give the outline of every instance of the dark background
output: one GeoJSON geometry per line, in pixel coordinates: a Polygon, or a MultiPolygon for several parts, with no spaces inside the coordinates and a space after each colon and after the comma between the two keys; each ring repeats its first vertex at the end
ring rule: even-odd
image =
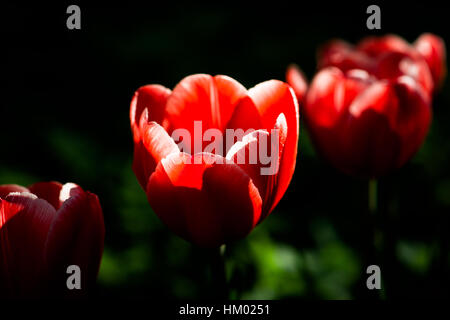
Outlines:
{"type": "MultiPolygon", "coordinates": [[[[106,227],[105,249],[99,276],[97,294],[104,297],[207,298],[212,294],[208,254],[175,236],[163,226],[151,210],[131,168],[133,147],[129,123],[129,104],[134,91],[143,84],[156,83],[172,88],[185,76],[195,73],[227,74],[248,88],[271,78],[283,80],[287,65],[295,61],[312,78],[316,69],[315,58],[316,47],[335,36],[354,42],[365,36],[395,33],[412,42],[423,32],[434,32],[450,43],[447,11],[430,2],[420,5],[405,2],[396,4],[380,3],[382,31],[371,31],[366,28],[366,9],[369,4],[337,3],[333,4],[297,2],[292,4],[258,2],[246,5],[242,2],[223,2],[219,5],[203,4],[171,5],[130,3],[121,6],[108,3],[93,5],[86,2],[75,1],[51,5],[2,3],[0,9],[2,53],[0,74],[4,78],[1,89],[0,138],[0,184],[11,183],[26,185],[42,180],[72,181],[97,194],[103,207],[106,227]],[[68,30],[66,9],[71,3],[81,6],[81,30],[68,30]]],[[[412,297],[417,298],[450,297],[449,209],[450,205],[450,139],[449,85],[447,81],[435,99],[433,123],[425,143],[417,155],[407,165],[379,181],[379,211],[374,221],[382,248],[374,252],[371,221],[367,208],[367,182],[341,174],[317,157],[302,123],[297,167],[291,186],[273,214],[244,239],[227,247],[226,256],[231,298],[265,299],[280,298],[313,298],[337,299],[377,297],[366,289],[366,267],[371,264],[380,264],[383,282],[382,298],[412,297]]]]}

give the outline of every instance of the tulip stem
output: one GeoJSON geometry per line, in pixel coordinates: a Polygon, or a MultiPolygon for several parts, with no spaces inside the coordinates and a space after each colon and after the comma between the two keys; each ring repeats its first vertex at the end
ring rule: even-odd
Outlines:
{"type": "Polygon", "coordinates": [[[212,289],[216,292],[215,296],[219,299],[223,300],[224,299],[228,299],[228,285],[226,277],[225,260],[225,247],[227,246],[223,245],[213,250],[212,255],[212,261],[211,265],[212,273],[212,289]]]}
{"type": "Polygon", "coordinates": [[[368,191],[368,204],[369,210],[371,214],[375,215],[377,210],[377,201],[378,196],[377,192],[378,184],[376,179],[371,179],[369,180],[368,191]]]}
{"type": "MultiPolygon", "coordinates": [[[[368,207],[372,228],[372,237],[371,235],[373,255],[372,258],[376,265],[380,266],[380,264],[382,257],[383,235],[382,228],[381,230],[378,222],[380,217],[379,218],[378,189],[378,180],[374,179],[370,179],[368,185],[368,207]]],[[[382,284],[382,290],[377,290],[377,299],[385,299],[385,289],[382,284]]]]}
{"type": "Polygon", "coordinates": [[[379,220],[378,213],[379,215],[378,208],[378,180],[374,179],[370,179],[368,187],[368,207],[371,217],[373,230],[373,234],[372,239],[376,254],[379,255],[380,251],[381,251],[382,233],[377,222],[379,220]]]}

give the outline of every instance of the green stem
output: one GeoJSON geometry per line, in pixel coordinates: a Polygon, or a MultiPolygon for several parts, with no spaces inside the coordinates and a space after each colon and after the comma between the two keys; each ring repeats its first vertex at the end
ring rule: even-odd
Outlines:
{"type": "MultiPolygon", "coordinates": [[[[372,234],[373,256],[374,262],[381,267],[380,263],[382,259],[382,253],[384,237],[383,233],[378,222],[380,218],[379,214],[380,215],[378,203],[378,180],[374,179],[370,179],[368,185],[368,206],[372,228],[372,234]]],[[[378,298],[382,299],[386,299],[384,284],[382,284],[382,289],[378,293],[378,298]]]]}
{"type": "Polygon", "coordinates": [[[378,191],[378,181],[375,179],[371,179],[369,180],[368,191],[368,204],[369,210],[371,214],[375,215],[377,211],[378,191]]]}
{"type": "Polygon", "coordinates": [[[379,259],[380,253],[382,247],[383,235],[379,228],[377,221],[379,221],[378,202],[378,180],[374,179],[370,179],[368,186],[368,207],[371,217],[373,232],[372,238],[373,244],[375,250],[375,254],[379,259]]]}
{"type": "Polygon", "coordinates": [[[228,299],[228,285],[226,277],[225,260],[225,250],[226,246],[222,245],[212,251],[211,267],[212,273],[212,290],[214,291],[214,295],[219,299],[228,299]]]}

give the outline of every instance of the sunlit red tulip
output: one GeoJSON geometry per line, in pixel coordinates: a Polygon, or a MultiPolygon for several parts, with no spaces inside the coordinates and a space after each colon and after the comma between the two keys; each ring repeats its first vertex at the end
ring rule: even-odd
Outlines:
{"type": "Polygon", "coordinates": [[[26,188],[15,185],[0,185],[0,297],[32,297],[78,295],[85,293],[95,283],[103,250],[104,234],[103,214],[97,196],[72,183],[62,185],[55,182],[41,182],[26,188]],[[67,287],[67,268],[72,265],[77,265],[80,269],[81,290],[71,291],[67,287]]]}
{"type": "Polygon", "coordinates": [[[185,239],[201,246],[213,247],[245,236],[272,211],[285,192],[293,175],[296,160],[299,129],[298,120],[299,115],[297,101],[291,88],[283,82],[274,80],[264,82],[247,91],[241,84],[228,77],[199,74],[184,78],[172,91],[159,85],[147,85],[137,90],[131,102],[130,113],[131,126],[135,145],[133,169],[141,185],[146,192],[150,205],[161,220],[174,232],[185,239]],[[273,171],[268,174],[261,174],[266,166],[262,162],[252,163],[248,155],[261,145],[274,155],[273,171]],[[240,130],[246,134],[232,140],[231,145],[223,145],[227,129],[240,130]],[[215,150],[209,148],[211,141],[223,142],[215,150]],[[187,132],[190,136],[180,140],[179,132],[187,132]],[[206,137],[209,133],[216,133],[215,138],[206,137]]]}

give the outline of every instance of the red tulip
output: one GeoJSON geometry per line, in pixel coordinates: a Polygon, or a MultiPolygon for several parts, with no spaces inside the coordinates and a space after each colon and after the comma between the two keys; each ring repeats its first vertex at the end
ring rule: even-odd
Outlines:
{"type": "Polygon", "coordinates": [[[428,130],[431,118],[431,110],[427,94],[419,83],[409,76],[400,76],[392,80],[378,80],[363,70],[352,70],[345,73],[334,67],[329,67],[320,71],[313,80],[307,95],[304,109],[305,119],[313,140],[320,153],[336,167],[349,174],[374,178],[382,175],[395,168],[401,167],[418,149],[422,143],[428,130]]]}
{"type": "Polygon", "coordinates": [[[55,182],[41,182],[26,188],[15,185],[0,185],[0,296],[33,296],[71,294],[66,286],[68,265],[77,265],[81,272],[81,293],[86,292],[96,279],[103,249],[104,231],[103,214],[97,196],[72,183],[62,185],[55,182]]]}
{"type": "Polygon", "coordinates": [[[446,71],[444,42],[439,38],[430,34],[424,34],[412,45],[396,35],[365,38],[355,46],[341,40],[332,40],[320,48],[318,56],[318,65],[321,70],[314,78],[307,92],[303,110],[305,118],[311,137],[319,152],[333,165],[344,172],[355,175],[375,178],[403,165],[418,150],[425,138],[431,121],[431,106],[432,94],[442,82],[446,71]]]}
{"type": "Polygon", "coordinates": [[[228,77],[199,74],[184,78],[172,91],[159,85],[149,85],[139,88],[132,99],[130,110],[131,126],[135,143],[133,169],[142,187],[146,191],[149,203],[160,219],[174,232],[185,239],[201,246],[213,247],[245,236],[272,211],[285,192],[293,175],[295,165],[299,130],[297,101],[291,88],[285,83],[274,80],[264,82],[247,91],[241,84],[228,77]],[[274,170],[268,174],[261,173],[267,166],[262,161],[252,162],[249,158],[250,153],[260,147],[267,148],[274,156],[274,170]],[[226,134],[230,129],[241,130],[242,136],[232,139],[231,145],[223,146],[226,134]],[[211,140],[219,142],[216,148],[210,149],[211,140]],[[205,137],[210,133],[215,133],[214,139],[205,137]],[[179,133],[190,134],[181,139],[179,133]]]}

